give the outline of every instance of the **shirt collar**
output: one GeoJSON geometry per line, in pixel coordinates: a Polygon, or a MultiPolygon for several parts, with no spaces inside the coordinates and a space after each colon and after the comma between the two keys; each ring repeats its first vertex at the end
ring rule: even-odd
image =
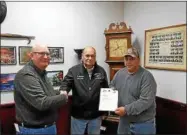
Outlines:
{"type": "Polygon", "coordinates": [[[138,70],[134,72],[132,72],[132,73],[127,70],[127,71],[129,75],[133,75],[137,73],[140,69],[140,65],[138,69],[138,70]]]}
{"type": "Polygon", "coordinates": [[[37,67],[33,62],[31,59],[29,62],[29,66],[30,64],[33,68],[34,66],[34,68],[37,72],[39,75],[43,76],[47,73],[46,70],[42,70],[37,67]]]}

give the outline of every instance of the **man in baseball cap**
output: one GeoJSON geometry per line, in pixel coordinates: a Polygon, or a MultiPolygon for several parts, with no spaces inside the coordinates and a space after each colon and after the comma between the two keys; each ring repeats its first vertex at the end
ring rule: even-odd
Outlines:
{"type": "Polygon", "coordinates": [[[125,67],[116,72],[116,73],[110,84],[110,87],[118,90],[118,106],[116,110],[115,111],[116,114],[120,116],[120,120],[118,126],[118,130],[117,134],[155,134],[156,132],[155,122],[156,106],[155,98],[156,94],[157,86],[156,82],[152,74],[147,70],[140,66],[140,59],[138,51],[136,48],[132,47],[133,48],[129,48],[124,56],[124,59],[125,67]],[[130,128],[133,127],[135,128],[130,128]]]}
{"type": "Polygon", "coordinates": [[[131,48],[129,48],[124,56],[124,63],[127,68],[127,71],[130,73],[134,73],[139,69],[140,63],[139,53],[137,49],[133,47],[131,48]]]}

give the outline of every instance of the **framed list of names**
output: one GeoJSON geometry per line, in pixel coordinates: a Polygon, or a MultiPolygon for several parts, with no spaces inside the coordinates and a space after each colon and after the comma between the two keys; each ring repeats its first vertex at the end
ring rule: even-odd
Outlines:
{"type": "Polygon", "coordinates": [[[177,25],[166,27],[154,29],[146,30],[145,33],[145,46],[144,63],[144,67],[147,68],[163,69],[167,70],[171,70],[186,71],[186,48],[187,44],[186,39],[187,38],[186,31],[186,24],[180,24],[182,25],[177,25]]]}

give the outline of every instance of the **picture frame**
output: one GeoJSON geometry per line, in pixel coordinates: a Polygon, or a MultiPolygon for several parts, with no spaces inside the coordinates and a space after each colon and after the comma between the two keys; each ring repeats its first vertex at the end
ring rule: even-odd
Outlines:
{"type": "Polygon", "coordinates": [[[47,77],[52,85],[55,89],[59,88],[61,85],[61,81],[62,81],[64,76],[63,71],[64,70],[57,70],[53,71],[47,71],[47,77]]]}
{"type": "Polygon", "coordinates": [[[4,74],[0,74],[0,92],[3,91],[13,91],[14,89],[14,78],[15,80],[16,73],[2,73],[4,74]]]}
{"type": "Polygon", "coordinates": [[[64,47],[48,47],[50,52],[50,64],[63,63],[64,63],[64,47]]]}
{"type": "Polygon", "coordinates": [[[19,64],[21,65],[25,65],[30,59],[30,54],[32,47],[30,46],[19,46],[19,64]]]}
{"type": "Polygon", "coordinates": [[[0,49],[0,57],[1,63],[0,64],[3,65],[16,65],[17,63],[16,50],[16,46],[1,46],[0,49]]]}
{"type": "Polygon", "coordinates": [[[145,30],[145,43],[144,62],[144,66],[145,68],[154,69],[172,70],[181,71],[187,71],[186,66],[187,57],[186,56],[186,47],[187,39],[186,35],[187,35],[186,31],[187,27],[186,24],[181,24],[177,25],[174,25],[166,27],[159,28],[153,29],[145,30]]]}

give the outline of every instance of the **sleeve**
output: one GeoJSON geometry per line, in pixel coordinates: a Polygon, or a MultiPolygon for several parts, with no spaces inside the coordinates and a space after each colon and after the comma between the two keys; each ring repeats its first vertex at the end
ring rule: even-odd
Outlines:
{"type": "Polygon", "coordinates": [[[140,96],[138,100],[127,105],[125,105],[125,109],[127,113],[127,115],[137,115],[148,109],[153,103],[155,99],[157,86],[154,78],[152,75],[153,74],[148,73],[150,74],[144,76],[141,81],[141,85],[140,96]]]}
{"type": "Polygon", "coordinates": [[[64,78],[59,89],[61,91],[62,90],[63,91],[67,91],[67,93],[70,92],[71,88],[73,87],[74,81],[73,74],[71,69],[69,69],[67,74],[64,78]]]}
{"type": "Polygon", "coordinates": [[[15,82],[15,86],[19,88],[20,89],[18,89],[21,94],[27,103],[31,104],[30,105],[38,110],[43,111],[50,109],[56,109],[58,108],[67,102],[66,96],[64,95],[47,96],[44,91],[38,79],[33,75],[29,74],[25,74],[24,76],[23,74],[23,78],[16,81],[15,82]]]}

